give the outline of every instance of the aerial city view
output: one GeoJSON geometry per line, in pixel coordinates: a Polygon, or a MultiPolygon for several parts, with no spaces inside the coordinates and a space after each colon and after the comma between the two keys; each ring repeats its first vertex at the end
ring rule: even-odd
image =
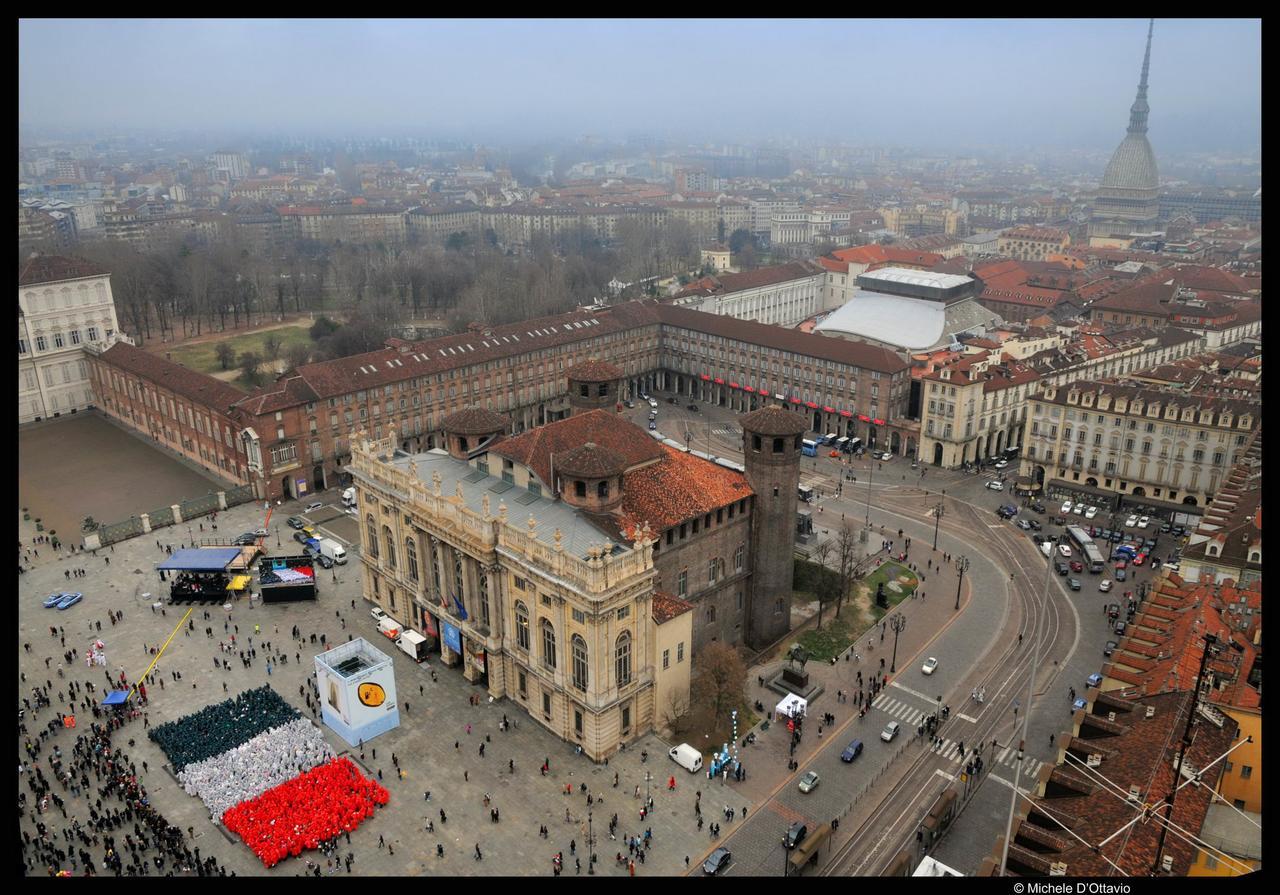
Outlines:
{"type": "Polygon", "coordinates": [[[18,823],[24,876],[1007,877],[1001,892],[1130,891],[1133,879],[1254,876],[1262,870],[1261,385],[1261,21],[1257,19],[822,19],[798,20],[19,19],[18,823]]]}

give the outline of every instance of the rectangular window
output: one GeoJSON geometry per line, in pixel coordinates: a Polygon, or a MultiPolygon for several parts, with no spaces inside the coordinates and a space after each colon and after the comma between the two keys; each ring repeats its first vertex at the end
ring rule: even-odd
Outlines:
{"type": "Polygon", "coordinates": [[[616,617],[619,621],[623,620],[629,617],[630,611],[630,607],[628,606],[626,607],[622,607],[617,610],[616,617]]]}
{"type": "Polygon", "coordinates": [[[1242,765],[1240,767],[1240,775],[1241,779],[1251,779],[1252,771],[1252,766],[1242,765]]]}
{"type": "Polygon", "coordinates": [[[677,663],[682,662],[684,658],[684,641],[677,643],[677,663]]]}
{"type": "Polygon", "coordinates": [[[663,650],[662,659],[662,666],[664,670],[668,669],[670,664],[670,650],[663,650]]]}
{"type": "Polygon", "coordinates": [[[586,615],[584,611],[576,608],[572,610],[572,616],[574,621],[580,624],[585,624],[586,620],[586,615]]]}
{"type": "Polygon", "coordinates": [[[551,717],[551,695],[548,691],[543,691],[542,696],[544,719],[549,721],[551,717]]]}
{"type": "Polygon", "coordinates": [[[687,595],[687,590],[688,574],[687,569],[684,569],[679,572],[677,587],[678,596],[683,597],[687,595]]]}

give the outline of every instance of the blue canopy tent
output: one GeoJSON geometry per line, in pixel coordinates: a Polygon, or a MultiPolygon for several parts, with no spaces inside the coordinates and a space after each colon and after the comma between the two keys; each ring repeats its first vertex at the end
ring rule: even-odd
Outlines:
{"type": "Polygon", "coordinates": [[[209,572],[222,572],[240,556],[241,550],[237,547],[216,548],[189,548],[176,551],[163,563],[159,564],[156,568],[163,571],[209,572]]]}
{"type": "Polygon", "coordinates": [[[124,707],[128,702],[131,690],[114,690],[107,695],[101,704],[105,707],[124,707]]]}

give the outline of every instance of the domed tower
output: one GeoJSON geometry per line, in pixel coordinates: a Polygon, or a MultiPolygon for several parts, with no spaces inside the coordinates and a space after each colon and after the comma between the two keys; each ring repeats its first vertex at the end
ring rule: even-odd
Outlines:
{"type": "Polygon", "coordinates": [[[806,430],[806,422],[801,416],[777,406],[766,406],[741,417],[746,476],[755,494],[752,517],[753,582],[746,637],[748,645],[759,648],[774,642],[789,630],[793,577],[793,549],[796,520],[802,436],[806,430]]]}
{"type": "Polygon", "coordinates": [[[451,456],[464,460],[468,460],[486,451],[510,430],[510,422],[508,418],[500,414],[477,406],[462,409],[443,418],[441,424],[446,436],[447,449],[451,456]]]}
{"type": "Polygon", "coordinates": [[[1153,20],[1149,26],[1144,58],[1136,97],[1130,111],[1130,123],[1125,137],[1115,151],[1104,173],[1098,192],[1088,233],[1091,240],[1123,239],[1134,233],[1150,232],[1158,227],[1158,198],[1159,184],[1157,163],[1147,135],[1149,110],[1147,98],[1153,20]]]}
{"type": "Polygon", "coordinates": [[[614,410],[620,399],[619,385],[624,376],[623,370],[612,364],[594,358],[570,368],[566,373],[568,381],[568,395],[571,408],[570,415],[578,415],[587,411],[597,409],[614,410]]]}
{"type": "Polygon", "coordinates": [[[568,504],[592,512],[608,512],[620,503],[623,495],[622,482],[626,466],[626,460],[617,452],[590,442],[552,456],[553,476],[557,481],[559,496],[568,504]]]}

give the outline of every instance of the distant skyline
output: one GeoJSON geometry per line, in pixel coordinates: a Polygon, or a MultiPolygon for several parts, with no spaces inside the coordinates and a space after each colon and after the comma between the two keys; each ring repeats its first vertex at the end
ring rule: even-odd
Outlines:
{"type": "MultiPolygon", "coordinates": [[[[1111,150],[1123,137],[1141,66],[1147,20],[821,20],[21,20],[19,24],[19,126],[112,132],[131,130],[313,136],[418,134],[487,141],[571,140],[588,133],[611,139],[644,132],[664,139],[718,142],[797,138],[904,144],[931,148],[1048,146],[1089,152],[1111,150]]],[[[1254,151],[1261,143],[1261,24],[1259,20],[1156,20],[1150,76],[1150,139],[1157,152],[1254,151]]]]}

